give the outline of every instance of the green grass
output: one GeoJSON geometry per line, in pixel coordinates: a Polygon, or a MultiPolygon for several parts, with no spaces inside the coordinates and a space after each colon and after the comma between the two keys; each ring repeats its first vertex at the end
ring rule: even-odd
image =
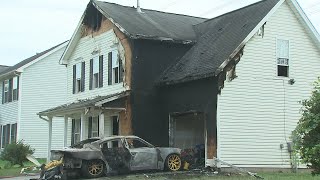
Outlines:
{"type": "MultiPolygon", "coordinates": [[[[222,175],[202,174],[194,174],[190,173],[186,174],[177,174],[167,175],[155,174],[145,173],[148,175],[140,174],[134,175],[120,176],[116,176],[110,177],[107,179],[116,180],[128,180],[132,179],[143,180],[170,180],[174,179],[181,180],[187,179],[185,180],[252,180],[256,179],[256,178],[246,175],[244,175],[234,174],[230,176],[226,175],[222,175]]],[[[258,175],[262,177],[266,180],[315,180],[320,179],[320,177],[314,177],[309,173],[296,173],[298,174],[290,173],[259,173],[258,175]]]]}
{"type": "MultiPolygon", "coordinates": [[[[6,177],[19,176],[20,174],[20,170],[21,172],[22,167],[20,167],[17,165],[16,165],[12,167],[6,167],[8,163],[9,162],[0,160],[0,177],[6,177]]],[[[24,163],[24,167],[36,166],[33,163],[28,161],[24,163]]],[[[38,159],[38,160],[41,164],[46,162],[46,159],[38,159]]]]}

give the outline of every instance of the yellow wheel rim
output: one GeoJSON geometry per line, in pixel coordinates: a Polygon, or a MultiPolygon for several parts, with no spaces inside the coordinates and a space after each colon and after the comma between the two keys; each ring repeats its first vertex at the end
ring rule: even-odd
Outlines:
{"type": "Polygon", "coordinates": [[[94,176],[99,175],[102,173],[103,169],[103,163],[100,161],[94,161],[90,163],[88,167],[89,173],[94,176]]]}
{"type": "Polygon", "coordinates": [[[177,155],[170,155],[168,158],[168,168],[172,171],[178,171],[180,169],[181,165],[181,160],[179,156],[177,155]]]}

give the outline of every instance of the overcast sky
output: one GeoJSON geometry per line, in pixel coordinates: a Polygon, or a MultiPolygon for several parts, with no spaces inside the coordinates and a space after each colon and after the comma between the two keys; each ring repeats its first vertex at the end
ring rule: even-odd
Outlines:
{"type": "MultiPolygon", "coordinates": [[[[0,33],[2,37],[0,43],[0,65],[13,65],[33,55],[56,45],[66,40],[70,39],[89,0],[9,0],[0,2],[0,25],[1,23],[0,33]]],[[[164,11],[203,17],[210,18],[247,5],[260,0],[140,0],[142,8],[164,11]]],[[[297,0],[300,4],[318,31],[320,32],[320,0],[297,0]]],[[[129,6],[136,6],[136,0],[107,0],[107,1],[129,6]]]]}

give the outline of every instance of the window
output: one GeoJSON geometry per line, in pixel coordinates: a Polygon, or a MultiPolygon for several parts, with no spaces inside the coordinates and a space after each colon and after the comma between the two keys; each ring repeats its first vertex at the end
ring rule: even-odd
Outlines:
{"type": "Polygon", "coordinates": [[[148,144],[147,143],[142,141],[138,139],[127,138],[126,140],[130,149],[135,148],[148,148],[152,146],[148,144]]]}
{"type": "Polygon", "coordinates": [[[98,56],[90,60],[90,82],[89,89],[91,90],[97,88],[103,87],[103,56],[98,56]]]}
{"type": "Polygon", "coordinates": [[[4,84],[3,87],[4,85],[4,90],[3,95],[4,93],[3,98],[3,102],[5,103],[9,102],[9,80],[5,80],[3,84],[4,84]]]}
{"type": "Polygon", "coordinates": [[[114,84],[121,83],[123,80],[123,71],[122,62],[120,58],[117,50],[114,50],[108,54],[108,83],[109,85],[114,84]]]}
{"type": "Polygon", "coordinates": [[[289,42],[288,40],[284,40],[278,39],[277,42],[277,75],[283,77],[288,77],[289,75],[289,42]]]}
{"type": "Polygon", "coordinates": [[[73,94],[79,93],[80,92],[84,92],[85,82],[85,64],[83,61],[82,63],[78,63],[73,66],[73,94]]]}
{"type": "Polygon", "coordinates": [[[96,117],[89,117],[88,133],[88,138],[95,137],[99,137],[99,118],[98,116],[96,117]]]}
{"type": "Polygon", "coordinates": [[[16,142],[17,128],[17,124],[16,123],[11,125],[11,130],[10,141],[11,143],[15,143],[16,142]]]}
{"type": "Polygon", "coordinates": [[[10,79],[4,80],[2,86],[3,86],[2,93],[2,102],[3,104],[6,103],[18,100],[19,82],[19,77],[17,76],[10,79]]]}
{"type": "Polygon", "coordinates": [[[13,101],[19,100],[18,99],[18,77],[14,77],[13,80],[12,96],[13,101]]]}
{"type": "Polygon", "coordinates": [[[1,148],[3,148],[7,145],[11,143],[15,143],[16,141],[17,125],[17,123],[13,124],[9,124],[3,125],[0,126],[1,127],[0,132],[1,136],[0,145],[1,143],[1,148]]]}
{"type": "Polygon", "coordinates": [[[80,142],[81,134],[81,120],[79,119],[72,119],[72,132],[71,145],[73,145],[79,142],[80,142]]]}

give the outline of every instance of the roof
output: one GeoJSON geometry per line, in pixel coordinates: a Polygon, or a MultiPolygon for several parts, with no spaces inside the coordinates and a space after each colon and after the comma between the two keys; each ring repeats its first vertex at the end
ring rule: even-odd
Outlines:
{"type": "Polygon", "coordinates": [[[198,24],[205,21],[205,18],[195,17],[185,15],[169,13],[146,9],[142,9],[142,13],[139,13],[136,8],[124,6],[112,3],[97,1],[92,1],[103,11],[102,13],[108,18],[112,19],[113,23],[117,24],[123,28],[125,32],[127,32],[130,37],[134,39],[143,39],[166,40],[188,40],[193,41],[196,39],[196,35],[193,29],[193,25],[198,24]]]}
{"type": "Polygon", "coordinates": [[[9,66],[1,65],[0,66],[0,73],[6,69],[10,67],[9,66]]]}
{"type": "MultiPolygon", "coordinates": [[[[97,96],[93,98],[89,99],[78,100],[74,102],[66,104],[61,105],[50,109],[48,109],[38,113],[38,115],[44,116],[53,115],[57,115],[64,112],[68,112],[73,110],[77,110],[83,108],[94,107],[98,105],[96,104],[107,99],[111,99],[110,102],[119,98],[120,98],[124,97],[128,95],[128,92],[120,92],[122,93],[118,93],[105,96],[97,96]],[[116,97],[115,99],[113,98],[116,97]]],[[[108,103],[106,100],[105,103],[108,103]]]]}
{"type": "Polygon", "coordinates": [[[160,78],[159,81],[161,83],[170,84],[214,76],[216,71],[229,57],[266,16],[279,2],[281,0],[264,0],[217,17],[204,22],[195,26],[195,30],[199,36],[196,44],[174,65],[168,68],[160,78]]]}
{"type": "Polygon", "coordinates": [[[35,60],[51,51],[63,44],[67,42],[67,41],[64,42],[59,44],[51,48],[36,54],[37,55],[35,55],[24,60],[18,63],[13,66],[11,66],[7,68],[3,71],[0,70],[0,76],[5,74],[8,73],[9,73],[16,70],[21,67],[35,60]]]}

